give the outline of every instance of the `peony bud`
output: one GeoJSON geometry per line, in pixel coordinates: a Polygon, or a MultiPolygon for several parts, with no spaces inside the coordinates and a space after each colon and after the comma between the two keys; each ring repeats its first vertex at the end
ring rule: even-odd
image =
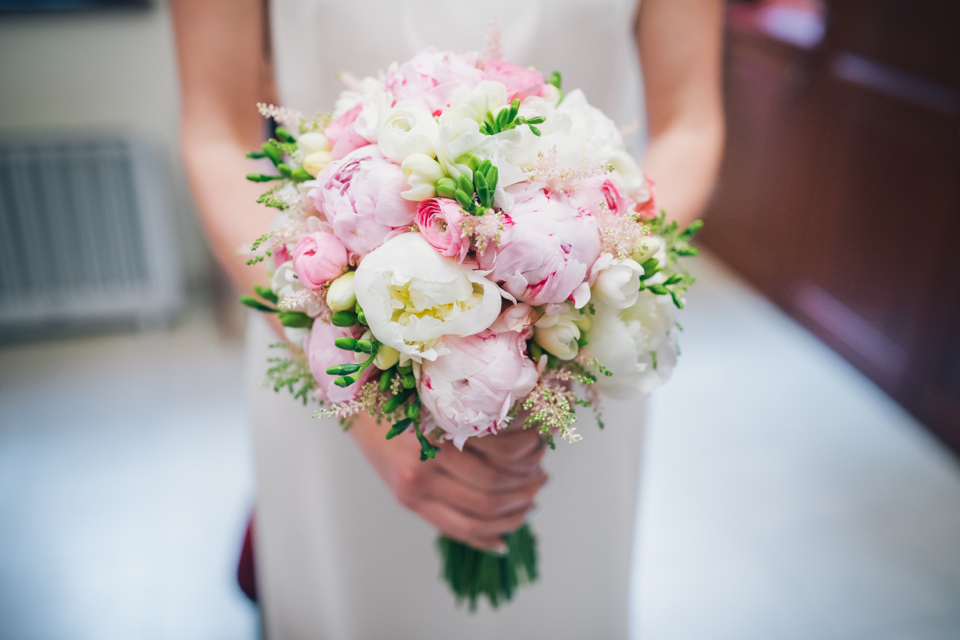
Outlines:
{"type": "Polygon", "coordinates": [[[321,151],[330,152],[332,148],[326,136],[319,132],[309,132],[300,136],[297,142],[298,149],[305,157],[321,151]]]}
{"type": "Polygon", "coordinates": [[[335,279],[330,285],[327,293],[326,300],[328,307],[335,312],[352,310],[356,303],[356,299],[353,282],[355,272],[350,271],[335,279]]]}
{"type": "Polygon", "coordinates": [[[401,169],[411,188],[399,194],[404,198],[413,201],[422,201],[436,196],[435,186],[440,179],[444,177],[443,169],[436,160],[422,153],[416,153],[408,156],[401,164],[401,169]]]}
{"type": "Polygon", "coordinates": [[[315,177],[333,161],[333,157],[330,152],[320,150],[305,157],[302,166],[306,172],[315,177]]]}

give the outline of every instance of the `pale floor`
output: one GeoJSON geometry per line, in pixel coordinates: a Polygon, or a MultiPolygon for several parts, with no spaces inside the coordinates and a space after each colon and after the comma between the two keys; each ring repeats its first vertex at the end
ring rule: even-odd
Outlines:
{"type": "MultiPolygon", "coordinates": [[[[682,315],[684,354],[672,383],[654,395],[648,427],[638,540],[635,624],[645,640],[709,639],[922,640],[960,638],[960,472],[954,459],[926,435],[913,420],[838,357],[715,264],[704,259],[699,283],[682,315]]],[[[207,316],[199,312],[171,333],[91,338],[0,348],[0,639],[255,639],[257,616],[236,589],[233,574],[243,525],[254,493],[250,454],[244,422],[239,346],[218,341],[207,316]]]]}

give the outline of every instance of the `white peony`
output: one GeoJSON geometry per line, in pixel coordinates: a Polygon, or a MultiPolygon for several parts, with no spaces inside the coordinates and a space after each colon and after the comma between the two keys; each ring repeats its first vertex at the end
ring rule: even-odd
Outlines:
{"type": "Polygon", "coordinates": [[[382,154],[387,158],[398,164],[413,154],[423,154],[431,157],[435,156],[434,145],[439,133],[439,127],[432,115],[422,104],[410,101],[402,101],[397,103],[382,114],[377,141],[382,154]]]}
{"type": "Polygon", "coordinates": [[[443,335],[469,336],[488,328],[499,316],[501,305],[501,293],[496,285],[454,259],[442,256],[418,233],[405,233],[390,239],[363,259],[355,273],[354,288],[370,329],[378,340],[417,361],[432,360],[447,352],[441,341],[443,335]]]}
{"type": "Polygon", "coordinates": [[[612,372],[613,376],[600,376],[594,387],[599,391],[616,398],[628,398],[638,393],[647,394],[668,380],[677,361],[675,307],[669,296],[660,296],[647,291],[640,293],[634,306],[619,310],[599,303],[587,336],[589,352],[605,367],[612,372]]]}

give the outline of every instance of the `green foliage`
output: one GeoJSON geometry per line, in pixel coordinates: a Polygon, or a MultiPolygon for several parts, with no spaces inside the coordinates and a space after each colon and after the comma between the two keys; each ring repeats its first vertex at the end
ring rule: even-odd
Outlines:
{"type": "Polygon", "coordinates": [[[290,206],[275,194],[283,185],[281,184],[273,187],[259,196],[256,202],[282,211],[287,209],[290,206]]]}
{"type": "Polygon", "coordinates": [[[489,551],[479,550],[451,538],[443,536],[438,537],[437,547],[442,559],[444,578],[455,595],[458,604],[468,600],[470,611],[475,611],[480,598],[485,596],[494,610],[503,602],[510,601],[520,585],[536,582],[538,575],[537,541],[529,525],[525,524],[518,529],[502,537],[506,546],[506,553],[501,555],[489,551]]]}
{"type": "Polygon", "coordinates": [[[681,230],[677,221],[666,222],[666,213],[662,210],[660,215],[649,223],[652,233],[660,236],[665,240],[667,257],[665,264],[660,264],[657,259],[652,258],[643,263],[644,274],[641,278],[640,291],[646,290],[656,295],[669,295],[678,308],[683,308],[682,297],[696,279],[682,266],[680,258],[697,256],[699,250],[690,244],[693,237],[703,226],[703,222],[698,220],[681,230]],[[661,271],[666,279],[659,284],[647,284],[645,281],[661,271]]]}
{"type": "Polygon", "coordinates": [[[515,98],[511,106],[502,108],[495,117],[491,110],[487,110],[484,121],[480,125],[480,132],[486,135],[495,135],[502,132],[510,130],[522,125],[528,125],[532,133],[537,136],[541,135],[540,130],[534,125],[541,124],[545,121],[543,117],[539,116],[528,119],[518,115],[520,100],[515,98]]]}
{"type": "Polygon", "coordinates": [[[272,387],[276,393],[285,388],[305,405],[311,397],[311,392],[317,388],[317,383],[310,369],[306,358],[302,351],[284,343],[271,344],[269,348],[289,350],[289,357],[275,357],[267,359],[270,366],[266,373],[266,385],[272,387]]]}

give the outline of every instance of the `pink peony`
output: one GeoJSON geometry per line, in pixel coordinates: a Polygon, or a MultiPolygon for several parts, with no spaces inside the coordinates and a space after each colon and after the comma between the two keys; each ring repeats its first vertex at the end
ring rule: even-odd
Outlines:
{"type": "Polygon", "coordinates": [[[364,383],[377,371],[373,366],[368,367],[357,382],[347,387],[340,387],[334,384],[335,376],[328,375],[326,371],[329,367],[340,364],[355,363],[353,353],[335,347],[334,340],[339,337],[359,338],[363,332],[359,324],[352,327],[338,327],[330,323],[316,320],[310,332],[304,339],[304,350],[311,371],[319,385],[315,395],[323,402],[341,403],[355,399],[364,383]]]}
{"type": "Polygon", "coordinates": [[[392,65],[385,78],[385,87],[397,101],[412,100],[425,104],[435,116],[449,104],[454,92],[462,86],[472,89],[483,79],[481,71],[476,67],[476,53],[461,55],[446,52],[440,52],[431,47],[413,57],[410,61],[398,66],[392,65]]]}
{"type": "Polygon", "coordinates": [[[299,281],[306,287],[312,289],[318,288],[327,282],[342,275],[347,264],[348,258],[347,250],[341,241],[335,236],[329,233],[321,232],[316,232],[301,236],[293,250],[293,267],[299,281]]]}
{"type": "Polygon", "coordinates": [[[601,207],[616,215],[622,215],[631,211],[636,207],[636,202],[624,194],[619,181],[603,175],[591,178],[578,190],[570,196],[570,202],[582,212],[591,215],[599,215],[601,207]]]}
{"type": "Polygon", "coordinates": [[[523,100],[528,97],[538,95],[544,84],[542,74],[538,71],[522,67],[500,59],[490,59],[485,64],[483,71],[483,80],[500,82],[505,85],[508,93],[508,101],[512,102],[516,98],[523,100]]]}
{"type": "Polygon", "coordinates": [[[465,218],[461,206],[455,201],[443,198],[433,198],[420,202],[417,211],[416,221],[421,233],[431,246],[444,256],[457,258],[458,262],[462,263],[470,250],[470,239],[462,237],[462,228],[461,221],[465,218]]]}
{"type": "Polygon", "coordinates": [[[419,384],[419,395],[423,404],[439,427],[444,430],[457,447],[461,448],[468,437],[494,433],[508,424],[507,414],[516,401],[528,395],[533,389],[538,379],[538,374],[534,363],[523,355],[524,342],[520,333],[512,331],[498,334],[487,332],[466,337],[444,336],[443,341],[451,352],[432,361],[423,361],[419,384]]]}
{"type": "Polygon", "coordinates": [[[363,103],[358,103],[327,126],[323,133],[332,146],[331,154],[334,159],[341,159],[353,151],[370,143],[356,131],[355,122],[363,107],[363,103]]]}
{"type": "Polygon", "coordinates": [[[640,187],[633,196],[639,201],[635,208],[641,219],[648,220],[655,218],[659,215],[658,206],[656,195],[655,183],[644,175],[645,185],[640,187]]]}
{"type": "Polygon", "coordinates": [[[549,197],[542,191],[537,190],[516,203],[510,214],[512,224],[505,227],[500,244],[478,256],[479,269],[491,271],[487,277],[503,284],[503,288],[520,300],[534,306],[565,302],[585,280],[589,269],[600,255],[600,239],[597,221],[593,216],[581,214],[569,199],[558,193],[552,193],[549,197]]]}
{"type": "Polygon", "coordinates": [[[380,246],[394,230],[404,229],[415,221],[417,203],[406,200],[399,195],[409,187],[399,166],[386,160],[375,145],[369,145],[354,151],[341,160],[333,162],[317,176],[317,186],[308,193],[317,210],[321,211],[335,234],[351,252],[364,256],[380,246]]]}

